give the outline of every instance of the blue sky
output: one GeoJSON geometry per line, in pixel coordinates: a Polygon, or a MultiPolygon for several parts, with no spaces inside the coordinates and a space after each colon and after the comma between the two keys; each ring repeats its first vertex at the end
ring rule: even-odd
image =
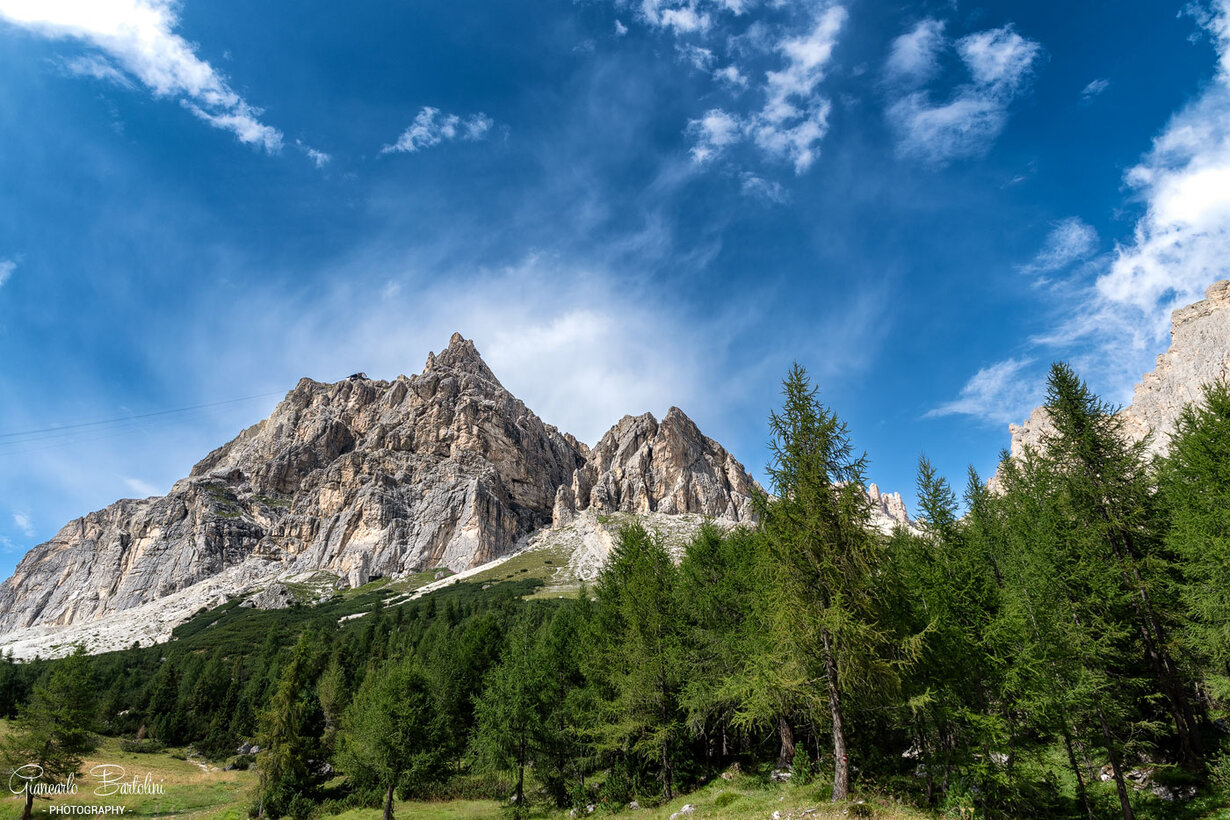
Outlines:
{"type": "Polygon", "coordinates": [[[1230,254],[1230,5],[1156,2],[927,2],[700,0],[353,3],[129,0],[0,0],[0,574],[70,519],[120,498],[165,492],[197,459],[267,413],[301,375],[332,381],[359,370],[380,378],[418,371],[455,329],[474,339],[502,381],[548,421],[592,443],[622,414],[680,406],[757,473],[765,465],[766,418],[790,361],[802,362],[870,459],[872,479],[911,498],[917,457],[924,452],[960,486],[969,463],[988,475],[1014,421],[1036,404],[1047,363],[1066,357],[1105,395],[1120,402],[1165,345],[1168,313],[1223,276],[1230,254]],[[114,419],[129,420],[30,436],[14,433],[114,419]]]}

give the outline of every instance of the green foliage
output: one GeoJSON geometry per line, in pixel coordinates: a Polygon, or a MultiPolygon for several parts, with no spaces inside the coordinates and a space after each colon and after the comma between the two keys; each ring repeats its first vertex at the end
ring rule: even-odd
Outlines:
{"type": "Polygon", "coordinates": [[[591,737],[597,751],[610,755],[629,755],[639,764],[655,767],[665,798],[673,797],[678,741],[684,730],[679,694],[682,682],[683,659],[676,591],[678,572],[660,538],[635,523],[621,528],[615,548],[595,587],[596,599],[590,639],[593,648],[590,673],[597,681],[599,720],[591,737]]]}
{"type": "Polygon", "coordinates": [[[810,783],[815,774],[813,769],[812,762],[803,744],[796,745],[791,768],[792,772],[791,782],[802,785],[806,785],[810,783]]]}
{"type": "MultiPolygon", "coordinates": [[[[525,600],[540,580],[462,583],[405,603],[405,582],[382,582],[346,592],[318,605],[263,612],[230,603],[190,619],[167,645],[49,662],[0,660],[0,715],[19,716],[3,746],[10,765],[40,753],[67,772],[90,746],[93,728],[120,737],[127,752],[189,746],[240,768],[253,761],[235,752],[244,742],[258,742],[256,811],[279,817],[383,806],[391,813],[395,797],[492,798],[514,815],[597,802],[609,808],[676,794],[739,764],[738,792],[715,778],[709,788],[716,811],[745,815],[775,790],[794,794],[820,771],[833,776],[834,796],[887,790],[942,815],[996,818],[1154,813],[1152,796],[1097,779],[1107,761],[1120,771],[1147,766],[1160,786],[1208,788],[1187,813],[1194,816],[1230,790],[1230,762],[1199,747],[1214,737],[1203,709],[1226,710],[1230,693],[1230,387],[1215,384],[1183,414],[1165,457],[1148,465],[1113,413],[1066,365],[1056,365],[1049,381],[1048,412],[1055,428],[1041,448],[1002,463],[994,493],[971,471],[963,500],[925,457],[918,462],[918,525],[886,536],[873,530],[864,485],[866,468],[840,419],[820,402],[801,368],[786,378],[782,409],[772,415],[772,496],[757,497],[758,523],[728,532],[707,524],[691,540],[677,568],[661,538],[628,521],[596,586],[569,600],[525,600]],[[793,785],[768,784],[769,770],[793,763],[793,785]],[[324,784],[327,760],[344,776],[324,784]]],[[[869,804],[842,806],[853,816],[869,804]]]]}
{"type": "Polygon", "coordinates": [[[319,741],[323,722],[313,690],[313,685],[318,674],[318,658],[312,637],[306,632],[295,645],[275,687],[268,707],[261,713],[257,738],[260,749],[256,760],[259,776],[256,799],[261,816],[278,817],[289,813],[296,798],[312,790],[317,780],[314,768],[321,760],[319,741]]]}
{"type": "Polygon", "coordinates": [[[1187,581],[1183,598],[1192,616],[1187,628],[1190,650],[1199,654],[1211,684],[1223,699],[1230,698],[1230,591],[1230,385],[1220,381],[1205,388],[1201,403],[1187,406],[1180,415],[1166,457],[1159,466],[1160,489],[1172,518],[1167,543],[1183,561],[1187,581]]]}
{"type": "Polygon", "coordinates": [[[369,783],[385,794],[385,817],[391,819],[393,792],[400,788],[404,795],[418,794],[428,785],[440,779],[442,767],[438,751],[438,717],[427,679],[409,660],[389,660],[365,677],[342,721],[342,736],[337,759],[342,769],[350,773],[358,786],[369,783]]]}
{"type": "Polygon", "coordinates": [[[870,505],[864,489],[866,456],[855,456],[845,424],[820,402],[803,369],[795,365],[783,384],[784,406],[770,417],[772,461],[767,469],[777,498],[760,497],[761,528],[772,556],[772,584],[778,595],[770,617],[771,640],[763,642],[757,673],[768,696],[760,705],[760,719],[767,718],[775,705],[780,721],[789,711],[827,709],[836,765],[833,799],[844,799],[848,792],[848,734],[857,709],[878,706],[897,694],[902,657],[892,627],[882,619],[877,574],[885,546],[870,525],[870,505]]]}
{"type": "Polygon", "coordinates": [[[53,666],[45,680],[35,686],[29,702],[19,709],[14,730],[0,742],[0,760],[6,770],[15,772],[8,780],[9,789],[13,788],[14,779],[24,782],[27,789],[22,820],[29,820],[34,797],[33,786],[39,783],[46,785],[61,783],[78,772],[84,755],[96,748],[97,740],[92,730],[96,709],[96,694],[92,671],[82,648],[78,646],[73,654],[53,666]]]}

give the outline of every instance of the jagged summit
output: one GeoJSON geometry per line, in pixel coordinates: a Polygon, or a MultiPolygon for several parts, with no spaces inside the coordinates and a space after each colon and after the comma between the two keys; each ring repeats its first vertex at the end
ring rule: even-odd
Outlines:
{"type": "Polygon", "coordinates": [[[680,409],[672,406],[660,423],[651,413],[624,416],[594,447],[584,466],[573,473],[571,482],[560,487],[555,497],[553,525],[557,527],[569,522],[576,513],[590,508],[604,512],[661,513],[677,514],[692,513],[739,522],[751,520],[753,481],[742,466],[718,443],[704,436],[694,422],[680,409]]]}
{"type": "Polygon", "coordinates": [[[499,381],[482,358],[473,342],[455,332],[451,337],[448,347],[438,354],[429,352],[424,370],[424,375],[433,370],[440,368],[464,372],[486,379],[497,386],[502,387],[499,381]]]}
{"type": "Polygon", "coordinates": [[[501,385],[471,341],[455,333],[446,349],[428,357],[423,373],[383,381],[358,373],[333,384],[302,378],[269,415],[205,457],[163,497],[121,501],[69,523],[51,540],[32,549],[0,588],[0,635],[28,628],[91,624],[132,611],[148,619],[152,610],[163,632],[196,609],[275,578],[315,572],[333,574],[345,586],[442,566],[459,572],[504,556],[562,514],[588,509],[669,514],[694,513],[735,522],[748,518],[752,480],[741,464],[674,407],[660,423],[650,415],[624,418],[592,449],[544,422],[501,385]]]}

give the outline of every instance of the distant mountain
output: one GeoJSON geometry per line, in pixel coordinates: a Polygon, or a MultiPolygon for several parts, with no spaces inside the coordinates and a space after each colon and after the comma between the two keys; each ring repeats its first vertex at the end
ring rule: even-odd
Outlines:
{"type": "Polygon", "coordinates": [[[331,385],[303,378],[270,415],[203,459],[163,497],[120,501],[69,523],[53,539],[30,550],[0,590],[0,644],[18,645],[24,654],[75,639],[99,648],[160,639],[197,609],[263,588],[275,578],[311,577],[332,587],[359,586],[376,577],[398,577],[423,570],[465,571],[505,556],[545,527],[561,527],[584,511],[718,519],[728,525],[750,520],[754,481],[743,466],[675,407],[659,422],[649,414],[621,419],[593,449],[544,422],[502,386],[470,341],[455,333],[446,351],[429,357],[422,374],[383,382],[358,374],[331,385]]]}
{"type": "MultiPolygon", "coordinates": [[[[1189,403],[1200,400],[1203,387],[1210,383],[1230,378],[1230,280],[1220,280],[1207,289],[1205,299],[1174,311],[1171,320],[1171,341],[1167,351],[1158,356],[1154,370],[1146,374],[1135,388],[1132,403],[1120,411],[1126,433],[1137,441],[1148,438],[1148,453],[1164,453],[1180,412],[1189,403]]],[[[1037,407],[1023,424],[1008,426],[1011,438],[1010,451],[1015,458],[1022,455],[1026,446],[1038,448],[1044,436],[1053,430],[1044,407],[1037,407]]],[[[997,478],[992,478],[991,487],[998,486],[997,478]]]]}

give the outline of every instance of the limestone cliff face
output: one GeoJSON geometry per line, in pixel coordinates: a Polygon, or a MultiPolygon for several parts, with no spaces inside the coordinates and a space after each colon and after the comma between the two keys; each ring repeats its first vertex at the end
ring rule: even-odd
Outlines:
{"type": "Polygon", "coordinates": [[[692,420],[674,406],[660,423],[650,414],[623,417],[594,447],[583,467],[574,472],[569,483],[560,486],[555,497],[553,523],[557,528],[570,522],[576,513],[589,509],[602,512],[693,514],[737,522],[751,521],[753,480],[740,463],[715,441],[704,436],[692,420]]]}
{"type": "Polygon", "coordinates": [[[455,334],[447,350],[429,358],[423,373],[386,382],[357,375],[332,385],[302,379],[268,418],[208,455],[164,497],[119,502],[68,524],[50,541],[33,549],[0,587],[0,633],[35,624],[69,624],[137,606],[189,587],[229,567],[259,558],[287,571],[326,569],[359,584],[371,578],[445,565],[456,572],[490,560],[509,550],[519,537],[549,522],[556,491],[585,461],[575,442],[542,421],[502,387],[468,341],[455,334]]]}
{"type": "Polygon", "coordinates": [[[675,408],[659,423],[651,416],[625,417],[590,451],[584,444],[544,423],[501,385],[470,342],[455,334],[445,352],[429,356],[422,374],[378,382],[359,373],[333,385],[302,379],[270,415],[203,459],[165,497],[122,501],[69,523],[53,539],[32,549],[0,589],[0,635],[24,628],[87,623],[168,598],[193,600],[194,589],[209,589],[207,604],[217,599],[220,578],[239,587],[280,577],[324,569],[351,584],[442,566],[459,572],[509,553],[527,535],[579,510],[690,513],[735,521],[748,519],[753,481],[740,464],[675,408]]]}
{"type": "MultiPolygon", "coordinates": [[[[1230,378],[1230,280],[1222,280],[1207,288],[1205,299],[1172,312],[1171,343],[1166,351],[1158,356],[1154,370],[1146,374],[1135,388],[1132,403],[1120,411],[1126,433],[1137,442],[1149,435],[1148,454],[1165,452],[1177,419],[1184,406],[1201,399],[1203,387],[1209,383],[1230,378]]],[[[1054,432],[1045,408],[1039,406],[1022,425],[1010,425],[1011,455],[1018,458],[1027,446],[1038,448],[1045,436],[1054,432]]],[[[999,485],[994,477],[990,483],[993,489],[999,485]]]]}

